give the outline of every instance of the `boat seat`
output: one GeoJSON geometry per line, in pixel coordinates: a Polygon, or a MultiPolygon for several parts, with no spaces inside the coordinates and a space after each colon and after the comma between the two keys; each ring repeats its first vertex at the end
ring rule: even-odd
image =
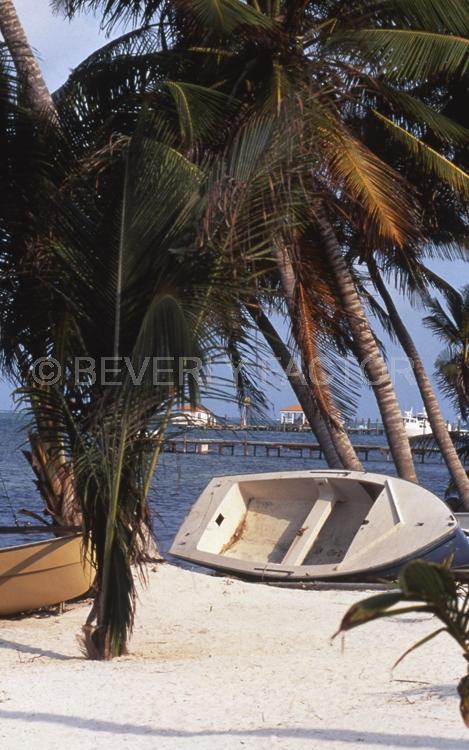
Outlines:
{"type": "MultiPolygon", "coordinates": [[[[396,532],[405,522],[392,481],[388,479],[384,483],[383,489],[376,499],[357,532],[349,547],[343,565],[347,564],[350,560],[367,555],[373,550],[383,544],[383,541],[396,532]]],[[[396,557],[398,550],[396,548],[396,557]]]]}
{"type": "Polygon", "coordinates": [[[302,527],[298,532],[283,559],[281,564],[294,565],[302,565],[305,559],[312,547],[322,528],[332,512],[336,500],[331,483],[326,479],[318,481],[319,491],[319,495],[310,512],[305,519],[302,527]]]}

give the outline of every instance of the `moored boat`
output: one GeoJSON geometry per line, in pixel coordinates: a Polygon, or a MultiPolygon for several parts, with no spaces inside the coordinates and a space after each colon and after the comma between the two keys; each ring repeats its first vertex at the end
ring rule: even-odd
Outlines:
{"type": "Polygon", "coordinates": [[[403,419],[404,428],[409,438],[416,437],[421,437],[432,434],[432,429],[425,409],[415,415],[412,408],[409,410],[404,412],[403,419]]]}
{"type": "Polygon", "coordinates": [[[36,609],[64,602],[82,595],[88,591],[93,583],[94,573],[93,567],[83,552],[83,542],[82,535],[69,535],[0,549],[0,617],[36,609]]]}
{"type": "Polygon", "coordinates": [[[170,550],[172,555],[210,568],[263,579],[290,580],[318,579],[367,580],[371,578],[394,577],[404,563],[411,559],[422,558],[440,562],[450,558],[454,567],[469,566],[469,542],[450,510],[441,500],[424,488],[398,478],[363,472],[321,470],[218,477],[211,481],[194,505],[180,529],[170,550]]]}

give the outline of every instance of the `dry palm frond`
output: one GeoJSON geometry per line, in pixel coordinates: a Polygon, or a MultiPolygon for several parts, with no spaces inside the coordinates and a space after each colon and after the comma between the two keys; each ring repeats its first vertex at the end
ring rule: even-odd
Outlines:
{"type": "Polygon", "coordinates": [[[335,179],[342,183],[343,188],[350,199],[363,208],[364,212],[365,231],[375,234],[378,240],[384,240],[401,246],[412,237],[419,236],[416,224],[415,201],[410,187],[397,172],[379,158],[362,143],[353,137],[344,135],[331,140],[328,146],[330,157],[330,170],[335,179]]]}
{"type": "Polygon", "coordinates": [[[325,387],[328,381],[322,366],[320,354],[318,349],[317,332],[314,325],[315,318],[311,311],[310,298],[300,280],[297,284],[297,297],[296,304],[298,313],[294,320],[295,337],[303,359],[303,371],[308,380],[314,397],[322,413],[328,415],[333,422],[338,420],[338,409],[332,399],[329,387],[325,387]]]}

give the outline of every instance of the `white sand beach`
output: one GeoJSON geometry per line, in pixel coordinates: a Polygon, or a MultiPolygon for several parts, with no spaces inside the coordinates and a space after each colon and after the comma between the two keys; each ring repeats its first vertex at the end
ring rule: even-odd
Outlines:
{"type": "Polygon", "coordinates": [[[355,591],[312,591],[288,590],[190,572],[167,564],[150,573],[148,588],[141,593],[130,656],[107,663],[89,662],[82,656],[76,639],[87,613],[87,604],[70,605],[63,615],[0,621],[0,749],[11,750],[22,747],[34,750],[124,748],[171,750],[231,750],[235,748],[311,750],[344,750],[348,748],[416,748],[464,750],[469,746],[469,735],[459,716],[456,686],[466,667],[457,647],[444,635],[412,654],[391,674],[391,666],[405,648],[437,626],[432,617],[408,617],[371,624],[347,635],[344,646],[339,639],[329,642],[347,608],[365,594],[355,591]]]}

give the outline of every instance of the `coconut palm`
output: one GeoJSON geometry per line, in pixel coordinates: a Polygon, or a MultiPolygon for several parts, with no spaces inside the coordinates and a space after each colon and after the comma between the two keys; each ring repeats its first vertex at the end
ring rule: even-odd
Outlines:
{"type": "MultiPolygon", "coordinates": [[[[60,178],[58,238],[64,230],[66,241],[58,242],[58,247],[75,247],[71,240],[93,224],[94,211],[112,213],[112,199],[123,191],[108,189],[108,166],[125,154],[128,140],[110,134],[133,134],[143,99],[150,110],[164,111],[179,131],[178,153],[200,170],[200,154],[224,154],[218,170],[229,162],[226,149],[232,147],[233,128],[220,126],[220,111],[225,109],[237,132],[252,124],[260,110],[277,118],[277,128],[259,128],[241,152],[238,138],[233,153],[243,168],[219,174],[206,187],[209,209],[205,211],[200,246],[224,248],[216,257],[236,259],[235,269],[249,265],[249,254],[270,251],[277,268],[291,264],[295,275],[294,299],[300,301],[308,291],[307,322],[295,334],[306,363],[319,345],[313,310],[322,311],[300,270],[312,264],[318,246],[329,260],[360,358],[373,355],[365,364],[385,414],[392,448],[400,473],[412,478],[412,462],[404,441],[400,416],[379,349],[362,308],[356,285],[345,260],[341,238],[349,228],[362,225],[379,247],[419,241],[412,192],[392,168],[356,139],[354,117],[377,96],[388,104],[392,96],[369,77],[378,53],[385,50],[385,73],[392,79],[405,75],[407,90],[414,80],[441,69],[456,71],[464,64],[466,44],[441,33],[441,28],[453,30],[457,13],[449,3],[440,14],[411,15],[418,23],[438,27],[437,32],[425,29],[417,35],[423,48],[417,57],[405,47],[411,35],[382,26],[386,20],[395,25],[394,16],[371,17],[370,28],[331,2],[312,14],[313,4],[290,4],[283,15],[231,1],[220,6],[223,13],[213,16],[213,4],[195,3],[193,15],[188,5],[168,4],[157,28],[127,36],[111,44],[80,68],[56,98],[56,106],[70,136],[65,152],[72,152],[76,165],[65,181],[73,187],[71,206],[62,202],[69,194],[60,178]],[[100,179],[99,205],[89,204],[89,192],[79,185],[83,173],[100,179]],[[246,165],[257,164],[261,153],[263,166],[255,190],[246,190],[246,165]],[[279,129],[286,145],[276,154],[279,129]],[[74,224],[77,199],[81,210],[79,222],[74,224]],[[326,24],[336,9],[338,17],[335,24],[326,24]],[[194,59],[201,62],[194,82],[194,59]],[[234,29],[242,32],[232,47],[234,29]],[[366,65],[361,78],[355,64],[366,65]],[[194,44],[204,36],[204,46],[194,44]]],[[[87,425],[92,444],[85,456],[120,457],[112,472],[99,470],[96,475],[117,477],[104,496],[110,526],[101,548],[101,571],[108,571],[99,584],[106,593],[115,539],[113,528],[121,502],[120,482],[130,448],[127,437],[114,441],[115,452],[109,451],[109,432],[98,437],[87,425]]],[[[380,112],[376,120],[426,158],[425,164],[456,189],[464,188],[466,176],[435,150],[424,149],[425,143],[380,112]]],[[[77,314],[57,291],[60,287],[58,278],[48,287],[54,307],[62,303],[69,314],[57,317],[75,326],[54,330],[51,343],[77,341],[75,351],[87,351],[79,345],[91,325],[77,301],[80,325],[76,327],[77,314]]],[[[111,635],[103,610],[94,643],[114,653],[122,647],[122,634],[111,635]]],[[[77,264],[75,252],[72,277],[86,293],[87,264],[77,264]]],[[[124,420],[133,423],[132,409],[116,397],[106,396],[124,420]]],[[[225,262],[215,262],[214,289],[216,279],[233,277],[225,262]]],[[[392,13],[407,25],[410,11],[393,2],[392,13]]],[[[113,316],[112,353],[121,351],[116,330],[122,329],[113,316]]],[[[324,415],[328,417],[328,398],[318,391],[314,394],[324,415]]],[[[102,509],[94,515],[97,530],[103,528],[102,509]]],[[[129,9],[128,4],[109,3],[108,9],[129,9]]],[[[53,164],[63,164],[63,143],[53,164]]],[[[51,414],[52,402],[44,415],[45,422],[51,414]]],[[[71,427],[81,414],[72,414],[71,427]]],[[[127,602],[131,601],[131,588],[127,588],[127,602]]],[[[69,391],[68,404],[76,397],[69,391]]],[[[106,410],[102,422],[110,422],[106,410]]],[[[114,269],[113,279],[122,278],[114,269]]]]}
{"type": "Polygon", "coordinates": [[[298,260],[295,268],[288,253],[277,248],[275,256],[284,295],[292,326],[293,336],[302,358],[303,372],[313,398],[313,402],[322,422],[327,422],[331,441],[342,464],[347,469],[361,471],[363,467],[357,456],[342,422],[340,412],[326,385],[328,381],[324,365],[324,353],[320,348],[321,332],[328,317],[324,303],[328,292],[318,284],[307,283],[311,280],[312,263],[307,268],[298,260]],[[323,306],[318,316],[316,310],[318,305],[313,302],[311,292],[314,288],[314,294],[322,300],[323,306]]]}
{"type": "Polygon", "coordinates": [[[440,301],[434,298],[428,306],[431,314],[424,319],[424,324],[446,344],[446,350],[441,353],[435,363],[437,379],[442,390],[452,402],[461,415],[466,420],[469,413],[469,286],[465,286],[460,292],[453,290],[446,294],[448,312],[444,309],[440,301]]]}
{"type": "MultiPolygon", "coordinates": [[[[453,486],[458,488],[460,498],[469,508],[469,482],[445,423],[439,404],[414,342],[397,310],[393,297],[392,282],[395,290],[405,294],[411,303],[424,307],[434,289],[445,295],[450,286],[425,266],[425,257],[438,257],[445,261],[466,259],[467,226],[465,196],[452,190],[429,170],[422,175],[422,164],[405,158],[405,152],[400,142],[382,141],[382,135],[375,117],[367,115],[360,122],[361,137],[383,158],[393,165],[411,182],[419,185],[423,214],[422,223],[425,227],[426,241],[421,247],[382,252],[377,248],[367,249],[362,234],[358,232],[354,237],[344,237],[342,241],[351,247],[350,262],[356,261],[367,267],[374,287],[384,302],[389,318],[391,335],[396,337],[413,365],[415,378],[425,406],[436,442],[448,467],[453,486]]],[[[416,132],[417,124],[426,141],[434,148],[451,141],[452,156],[462,165],[467,165],[467,144],[469,137],[467,113],[465,105],[464,83],[459,79],[440,75],[437,87],[434,78],[419,84],[419,101],[413,99],[408,116],[408,127],[416,132]],[[438,114],[437,121],[431,119],[435,110],[438,114]],[[437,138],[434,133],[433,128],[439,133],[437,138]]],[[[400,92],[398,96],[409,102],[407,94],[400,92]]]]}
{"type": "MultiPolygon", "coordinates": [[[[459,495],[464,506],[469,508],[469,480],[456,448],[448,432],[446,421],[442,413],[439,403],[416,346],[400,315],[374,258],[370,258],[368,263],[373,284],[383,300],[388,313],[393,330],[406,355],[412,364],[413,373],[425,407],[434,438],[446,463],[453,484],[459,495]]],[[[417,277],[421,286],[425,283],[426,279],[435,283],[437,279],[424,267],[420,264],[417,277]]]]}
{"type": "MultiPolygon", "coordinates": [[[[2,163],[0,169],[0,177],[3,189],[0,201],[0,235],[2,239],[2,281],[0,295],[3,312],[1,333],[3,369],[17,381],[21,383],[22,357],[8,345],[10,331],[22,329],[25,340],[31,331],[31,319],[36,323],[36,331],[48,329],[49,299],[45,289],[41,289],[31,278],[26,283],[24,270],[26,261],[32,263],[34,237],[44,230],[52,208],[47,196],[51,177],[45,147],[45,133],[49,126],[49,120],[42,110],[40,116],[32,110],[30,99],[20,84],[17,71],[8,52],[3,46],[0,51],[0,107],[2,163]],[[9,305],[12,294],[20,291],[15,285],[20,277],[25,281],[21,286],[24,302],[15,313],[9,305]],[[38,211],[31,210],[34,205],[38,211]]],[[[60,451],[51,451],[43,435],[31,434],[31,450],[26,454],[32,465],[54,521],[60,525],[74,525],[77,520],[77,509],[74,503],[70,474],[60,451]]],[[[58,142],[51,128],[49,135],[50,149],[54,150],[58,142]]],[[[25,350],[40,356],[31,341],[25,350]]]]}
{"type": "Polygon", "coordinates": [[[54,109],[51,95],[46,84],[40,68],[17,13],[13,0],[0,0],[0,31],[13,59],[20,82],[25,89],[25,93],[28,104],[37,114],[50,114],[54,109]]]}
{"type": "MultiPolygon", "coordinates": [[[[166,418],[173,403],[197,400],[197,383],[184,373],[185,363],[193,359],[204,361],[213,353],[227,350],[230,354],[249,344],[245,326],[236,316],[239,297],[249,289],[249,270],[257,254],[266,254],[265,240],[260,236],[254,248],[242,227],[260,226],[265,193],[270,189],[267,173],[253,156],[266,141],[262,122],[244,130],[219,160],[203,156],[191,158],[179,149],[171,120],[144,110],[128,126],[135,134],[115,136],[100,147],[86,128],[61,129],[60,125],[69,115],[68,100],[57,102],[55,138],[43,139],[34,119],[17,106],[15,77],[5,71],[1,112],[10,126],[1,132],[8,157],[2,163],[4,183],[9,186],[1,205],[2,255],[3,272],[0,293],[3,368],[23,384],[20,392],[53,455],[58,456],[72,484],[82,514],[85,539],[97,566],[97,602],[86,630],[85,645],[89,655],[105,659],[123,653],[132,627],[135,598],[132,564],[137,563],[146,546],[149,521],[147,497],[162,442],[166,418]],[[241,179],[242,184],[231,210],[244,219],[234,234],[217,203],[226,187],[241,179]],[[35,380],[35,361],[51,357],[59,366],[60,377],[53,386],[35,380]],[[237,285],[231,287],[233,252],[244,252],[246,275],[237,270],[237,285]],[[155,420],[160,423],[156,443],[150,443],[144,437],[155,420]],[[154,357],[167,360],[162,383],[154,366],[154,357]],[[117,384],[109,381],[107,361],[112,369],[118,361],[117,384]],[[262,198],[255,213],[253,195],[262,198]],[[82,357],[86,366],[76,371],[82,357]],[[28,194],[41,185],[37,196],[28,194]]],[[[244,373],[240,386],[244,396],[248,381],[244,373]]],[[[272,227],[282,220],[273,218],[272,227]]]]}
{"type": "MultiPolygon", "coordinates": [[[[147,499],[164,432],[165,416],[173,403],[197,400],[197,384],[180,370],[191,357],[203,360],[225,347],[224,341],[235,332],[229,316],[235,296],[225,281],[223,248],[225,226],[211,230],[212,244],[198,251],[197,228],[204,205],[202,181],[208,193],[222,174],[204,162],[191,161],[177,149],[169,123],[141,115],[133,137],[123,134],[101,146],[88,131],[60,128],[69,113],[59,101],[53,126],[45,138],[36,118],[19,104],[16,74],[4,55],[0,89],[1,146],[6,157],[0,166],[3,186],[0,214],[2,280],[0,286],[2,366],[22,386],[17,393],[31,412],[41,440],[35,438],[36,458],[43,457],[41,484],[50,513],[61,520],[69,495],[57,498],[57,480],[66,478],[77,502],[70,511],[82,514],[85,539],[97,567],[96,625],[90,621],[86,633],[87,653],[104,659],[124,652],[132,624],[136,596],[131,568],[147,547],[149,520],[147,499]],[[55,384],[35,380],[35,362],[43,357],[57,362],[60,376],[55,384]],[[119,387],[108,382],[105,360],[126,363],[119,387]],[[167,358],[166,382],[155,382],[154,357],[167,358]],[[151,421],[159,425],[156,443],[143,439],[151,421]],[[76,371],[80,356],[85,359],[83,370],[76,371]],[[61,475],[52,459],[60,461],[61,475]],[[158,193],[159,208],[152,203],[158,193]]],[[[243,343],[245,327],[236,326],[236,344],[243,343]]]]}
{"type": "Polygon", "coordinates": [[[315,401],[312,397],[310,388],[305,381],[300,370],[294,361],[292,353],[275,328],[271,320],[262,308],[258,301],[254,299],[249,309],[259,329],[270,346],[273,353],[283,370],[287,375],[289,383],[301,406],[312,430],[317,438],[329,467],[334,468],[343,468],[343,464],[334,446],[328,429],[320,414],[315,401]]]}
{"type": "MultiPolygon", "coordinates": [[[[292,158],[296,165],[308,163],[308,178],[302,181],[310,211],[306,222],[315,229],[315,241],[328,256],[359,356],[377,397],[393,455],[401,476],[416,479],[411,456],[392,384],[338,240],[337,208],[381,245],[410,246],[420,238],[419,218],[413,193],[397,173],[359,140],[355,122],[364,110],[371,112],[382,129],[406,145],[412,155],[456,190],[467,190],[467,176],[439,150],[429,147],[413,130],[398,123],[394,116],[411,113],[425,119],[434,133],[444,131],[445,119],[418,100],[418,85],[430,75],[459,75],[466,69],[468,44],[463,35],[469,26],[467,12],[454,3],[431,4],[417,0],[410,5],[399,2],[353,4],[332,2],[258,3],[225,2],[215,6],[210,2],[135,2],[130,5],[116,0],[103,3],[86,0],[59,0],[56,4],[71,14],[84,7],[104,9],[104,24],[114,24],[118,19],[155,21],[162,47],[177,51],[179,80],[192,81],[224,92],[243,103],[239,117],[252,110],[275,112],[286,134],[302,132],[292,158]]],[[[296,264],[290,237],[285,252],[296,264]]],[[[187,97],[180,97],[179,106],[185,105],[190,114],[187,97]]]]}

